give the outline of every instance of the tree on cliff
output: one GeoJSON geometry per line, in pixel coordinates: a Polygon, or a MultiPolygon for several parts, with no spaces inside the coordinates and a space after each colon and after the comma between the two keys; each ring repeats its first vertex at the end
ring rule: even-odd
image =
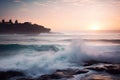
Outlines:
{"type": "Polygon", "coordinates": [[[10,18],[9,23],[13,24],[12,20],[10,18]]]}
{"type": "Polygon", "coordinates": [[[6,20],[2,19],[2,23],[5,23],[5,21],[6,20]]]}
{"type": "Polygon", "coordinates": [[[18,20],[15,20],[15,24],[18,24],[18,20]]]}

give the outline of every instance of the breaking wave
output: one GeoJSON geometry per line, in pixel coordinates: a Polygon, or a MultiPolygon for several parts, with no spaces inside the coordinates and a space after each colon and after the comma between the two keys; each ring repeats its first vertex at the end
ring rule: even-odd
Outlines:
{"type": "MultiPolygon", "coordinates": [[[[0,69],[3,70],[20,70],[25,72],[27,76],[38,76],[44,74],[50,73],[56,70],[56,69],[73,68],[79,68],[80,66],[80,65],[84,64],[84,61],[94,60],[110,62],[115,63],[120,63],[120,54],[118,53],[106,53],[100,52],[90,47],[83,43],[85,42],[79,39],[77,40],[78,39],[74,40],[71,42],[73,43],[68,46],[67,47],[58,45],[28,45],[14,44],[10,44],[4,45],[6,44],[0,45],[0,49],[1,53],[0,54],[2,54],[2,50],[4,53],[7,49],[8,52],[6,53],[13,53],[18,54],[7,58],[1,58],[0,61],[0,69]],[[10,52],[11,51],[13,52],[10,52]]],[[[5,53],[4,54],[5,56],[5,53]]]]}

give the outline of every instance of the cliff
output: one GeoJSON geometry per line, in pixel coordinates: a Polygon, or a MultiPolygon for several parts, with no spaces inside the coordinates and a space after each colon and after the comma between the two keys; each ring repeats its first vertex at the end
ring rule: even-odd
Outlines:
{"type": "Polygon", "coordinates": [[[46,28],[43,26],[35,24],[31,24],[30,22],[18,23],[18,21],[15,21],[15,23],[12,23],[12,21],[10,19],[9,22],[5,22],[3,19],[1,23],[0,21],[0,34],[33,34],[46,33],[50,32],[51,29],[50,28],[46,28]]]}

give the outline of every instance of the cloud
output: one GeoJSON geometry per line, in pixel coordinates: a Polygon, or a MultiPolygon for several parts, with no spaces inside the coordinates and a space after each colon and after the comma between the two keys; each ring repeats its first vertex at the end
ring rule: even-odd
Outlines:
{"type": "Polygon", "coordinates": [[[107,2],[109,3],[110,2],[115,3],[120,2],[120,0],[61,0],[62,2],[71,3],[81,3],[86,2],[86,3],[90,2],[88,3],[95,2],[104,2],[102,3],[107,2]]]}
{"type": "Polygon", "coordinates": [[[55,5],[56,3],[60,3],[59,2],[58,0],[47,0],[41,1],[35,0],[37,1],[33,1],[32,3],[37,6],[44,6],[55,5]]]}
{"type": "MultiPolygon", "coordinates": [[[[24,7],[25,5],[25,7],[28,6],[30,6],[26,8],[29,8],[31,6],[37,8],[35,7],[39,8],[45,6],[43,7],[48,7],[53,9],[54,8],[62,8],[64,5],[64,9],[66,7],[79,7],[79,8],[81,7],[96,8],[94,7],[98,8],[96,7],[100,8],[105,7],[110,7],[110,6],[114,7],[112,6],[116,7],[120,6],[120,0],[13,0],[14,2],[19,3],[24,7]]],[[[23,11],[26,11],[26,9],[23,9],[23,11]]]]}
{"type": "Polygon", "coordinates": [[[32,3],[37,6],[46,6],[48,4],[44,3],[35,1],[32,3]]]}
{"type": "Polygon", "coordinates": [[[85,4],[86,5],[87,3],[88,6],[93,5],[94,7],[94,5],[98,6],[102,6],[107,5],[108,7],[108,5],[112,6],[110,5],[115,6],[120,6],[120,0],[60,0],[61,2],[67,4],[80,6],[78,5],[84,5],[85,4]]]}
{"type": "Polygon", "coordinates": [[[22,0],[14,0],[12,1],[18,3],[24,1],[22,0]]]}

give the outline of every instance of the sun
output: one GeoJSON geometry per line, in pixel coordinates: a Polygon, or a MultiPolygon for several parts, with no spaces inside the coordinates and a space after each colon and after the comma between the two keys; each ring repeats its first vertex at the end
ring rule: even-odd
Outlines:
{"type": "Polygon", "coordinates": [[[93,25],[88,28],[91,30],[100,30],[100,26],[94,25],[93,25]]]}

